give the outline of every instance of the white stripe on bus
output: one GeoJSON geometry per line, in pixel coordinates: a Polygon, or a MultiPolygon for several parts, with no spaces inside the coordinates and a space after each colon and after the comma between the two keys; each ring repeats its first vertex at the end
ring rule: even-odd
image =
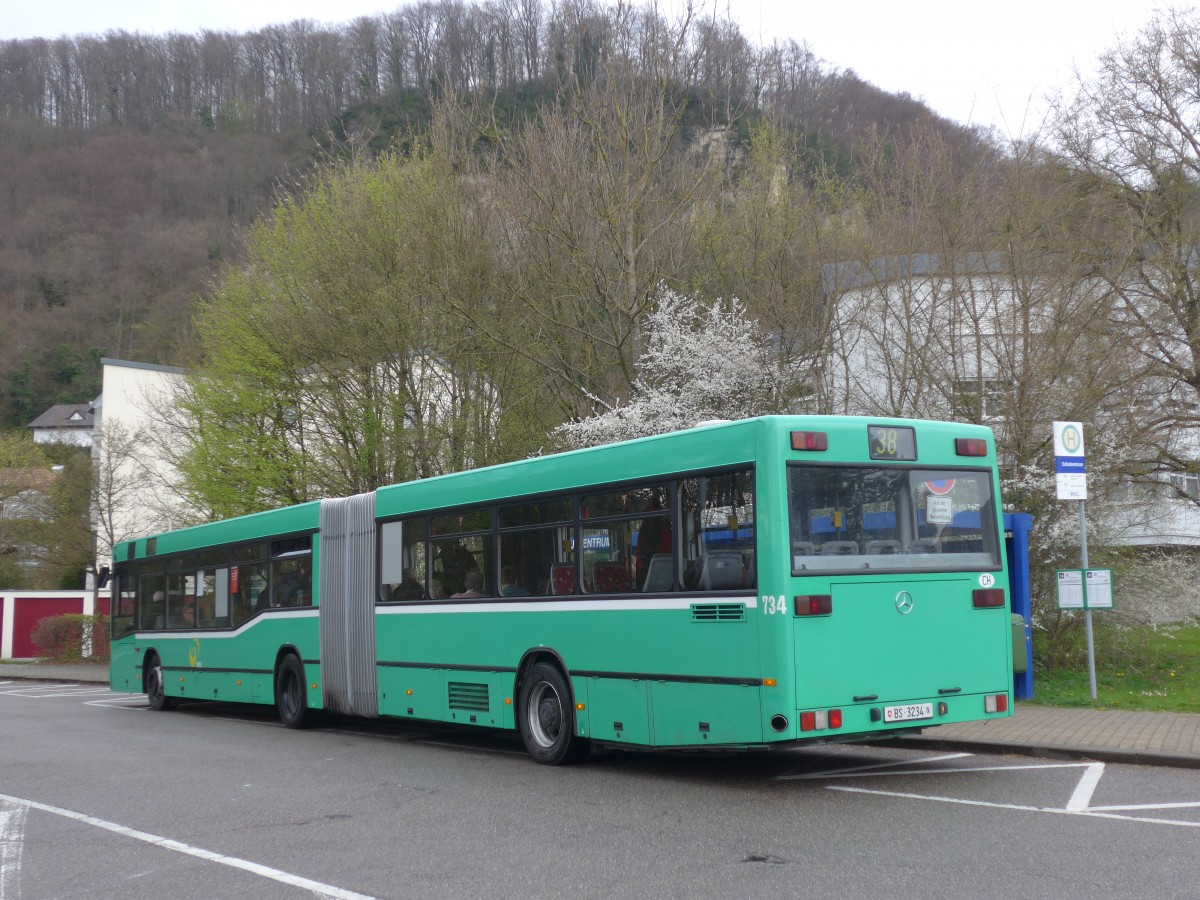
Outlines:
{"type": "Polygon", "coordinates": [[[693,605],[722,603],[742,605],[747,608],[757,608],[757,597],[741,597],[737,598],[702,596],[698,597],[659,598],[649,599],[590,600],[579,598],[557,600],[504,602],[485,602],[462,604],[429,602],[407,606],[383,607],[376,610],[376,615],[399,615],[433,613],[541,612],[636,611],[689,610],[693,605]]]}
{"type": "MultiPolygon", "coordinates": [[[[427,602],[404,606],[385,606],[376,608],[376,615],[470,614],[477,613],[588,612],[689,610],[693,605],[723,603],[741,605],[748,609],[757,609],[758,597],[717,597],[701,596],[645,599],[598,600],[581,598],[537,601],[522,600],[518,601],[495,600],[491,602],[469,603],[447,603],[427,602]]],[[[210,629],[168,630],[148,632],[138,631],[134,637],[140,641],[151,641],[165,638],[182,639],[228,639],[240,636],[251,628],[277,618],[316,618],[319,614],[319,606],[302,610],[292,610],[254,618],[232,631],[210,629]]]]}
{"type": "Polygon", "coordinates": [[[316,607],[280,611],[264,616],[256,616],[232,631],[224,630],[218,631],[210,628],[174,629],[135,632],[135,640],[153,640],[164,637],[193,639],[202,637],[207,638],[228,638],[240,636],[251,628],[268,620],[318,617],[318,611],[316,607]]]}

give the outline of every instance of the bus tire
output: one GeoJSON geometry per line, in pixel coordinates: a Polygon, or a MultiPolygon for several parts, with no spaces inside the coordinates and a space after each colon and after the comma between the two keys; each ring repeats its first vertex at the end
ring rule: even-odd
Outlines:
{"type": "Polygon", "coordinates": [[[574,705],[570,689],[566,679],[557,667],[549,663],[540,662],[533,665],[522,682],[518,723],[521,736],[527,752],[539,763],[553,765],[576,762],[586,758],[590,749],[589,741],[574,735],[575,724],[574,705]]]}
{"type": "Polygon", "coordinates": [[[151,654],[146,664],[144,679],[149,707],[156,711],[166,711],[172,709],[175,704],[174,699],[166,695],[165,688],[165,676],[161,662],[157,654],[151,654]]]}
{"type": "Polygon", "coordinates": [[[289,654],[283,657],[276,675],[275,684],[276,705],[282,723],[289,728],[304,728],[314,723],[316,714],[307,707],[307,686],[303,664],[295,655],[289,654]]]}

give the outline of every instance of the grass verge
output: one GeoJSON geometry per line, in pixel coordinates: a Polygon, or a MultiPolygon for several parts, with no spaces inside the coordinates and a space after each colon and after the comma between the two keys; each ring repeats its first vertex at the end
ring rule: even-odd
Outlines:
{"type": "Polygon", "coordinates": [[[1086,640],[1081,629],[1069,654],[1070,664],[1049,670],[1036,662],[1046,654],[1039,652],[1039,639],[1044,640],[1044,635],[1035,635],[1034,702],[1042,705],[1200,713],[1200,626],[1178,626],[1151,628],[1096,625],[1095,631],[1097,698],[1094,702],[1090,696],[1087,667],[1086,640]]]}

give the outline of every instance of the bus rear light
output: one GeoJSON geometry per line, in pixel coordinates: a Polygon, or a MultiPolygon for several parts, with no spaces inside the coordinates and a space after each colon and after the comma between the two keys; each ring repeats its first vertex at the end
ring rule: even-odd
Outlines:
{"type": "Polygon", "coordinates": [[[812,451],[826,451],[828,447],[828,437],[826,432],[792,431],[791,436],[791,446],[793,450],[812,451]]]}
{"type": "Polygon", "coordinates": [[[1008,699],[1007,694],[1000,694],[996,695],[986,695],[984,699],[985,701],[985,713],[1000,713],[1007,712],[1008,708],[1008,699]]]}
{"type": "Polygon", "coordinates": [[[800,716],[800,727],[802,732],[835,729],[841,728],[843,720],[841,709],[834,710],[822,710],[802,712],[800,716]]]}
{"type": "Polygon", "coordinates": [[[975,589],[972,595],[973,607],[977,609],[992,608],[999,608],[1004,606],[1006,601],[1004,589],[994,588],[989,589],[975,589]]]}
{"type": "Polygon", "coordinates": [[[988,452],[987,443],[985,439],[975,439],[959,438],[955,440],[956,454],[960,456],[981,457],[986,456],[988,452]]]}
{"type": "Polygon", "coordinates": [[[794,597],[794,612],[796,616],[807,616],[830,615],[832,611],[832,595],[803,595],[794,597]]]}

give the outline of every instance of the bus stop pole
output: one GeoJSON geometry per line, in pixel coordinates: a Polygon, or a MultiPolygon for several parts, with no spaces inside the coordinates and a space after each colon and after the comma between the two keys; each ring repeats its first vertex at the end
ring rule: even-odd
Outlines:
{"type": "Polygon", "coordinates": [[[1079,503],[1082,567],[1085,573],[1084,596],[1086,641],[1087,639],[1088,669],[1090,697],[1094,702],[1097,698],[1092,613],[1087,603],[1086,590],[1086,572],[1089,563],[1088,557],[1086,519],[1085,512],[1085,505],[1086,501],[1081,499],[1079,503]]]}

